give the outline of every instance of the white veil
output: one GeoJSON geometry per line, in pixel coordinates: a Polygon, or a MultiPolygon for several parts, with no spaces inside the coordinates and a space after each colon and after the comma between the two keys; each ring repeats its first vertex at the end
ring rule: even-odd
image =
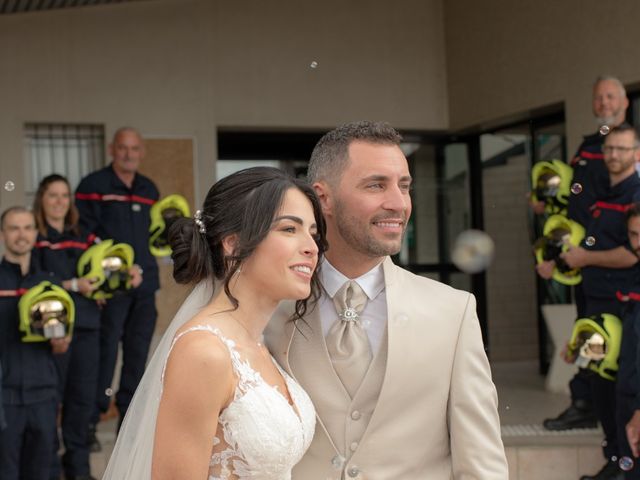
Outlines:
{"type": "Polygon", "coordinates": [[[119,433],[116,444],[102,480],[151,480],[151,465],[157,416],[162,388],[161,377],[173,338],[177,330],[185,323],[196,315],[211,300],[213,293],[212,283],[208,281],[203,281],[197,284],[180,308],[173,319],[155,351],[147,367],[130,405],[119,433]]]}

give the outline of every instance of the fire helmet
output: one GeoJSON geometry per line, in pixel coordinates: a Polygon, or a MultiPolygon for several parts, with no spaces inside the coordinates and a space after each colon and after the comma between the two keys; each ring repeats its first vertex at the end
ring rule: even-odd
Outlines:
{"type": "Polygon", "coordinates": [[[571,191],[571,183],[573,176],[573,171],[571,167],[560,160],[553,160],[549,161],[541,161],[534,164],[531,173],[532,185],[531,200],[534,202],[543,201],[546,205],[545,210],[547,214],[565,213],[571,191]]]}
{"type": "Polygon", "coordinates": [[[170,227],[176,219],[184,217],[191,217],[190,210],[187,200],[182,195],[174,194],[165,197],[154,204],[150,210],[150,215],[151,221],[149,231],[150,235],[149,240],[149,248],[151,253],[157,257],[163,257],[171,255],[171,249],[168,242],[168,233],[170,227]]]}
{"type": "Polygon", "coordinates": [[[572,246],[579,246],[585,234],[584,228],[578,223],[569,219],[562,215],[556,214],[549,217],[546,221],[543,228],[543,237],[538,240],[534,246],[537,264],[554,259],[556,265],[553,274],[553,279],[562,284],[567,285],[575,285],[581,282],[581,278],[580,269],[572,269],[560,258],[560,254],[565,252],[572,246]]]}
{"type": "Polygon", "coordinates": [[[123,243],[114,244],[110,238],[92,246],[83,253],[78,261],[77,270],[79,276],[91,279],[97,288],[87,296],[93,299],[107,299],[112,297],[114,293],[131,289],[131,278],[128,270],[133,266],[134,258],[134,251],[130,245],[123,243]]]}
{"type": "Polygon", "coordinates": [[[44,281],[30,289],[21,297],[18,306],[20,320],[19,329],[23,333],[22,342],[38,342],[47,341],[53,338],[61,338],[72,335],[75,317],[75,305],[70,295],[62,287],[55,285],[48,281],[44,281]]]}
{"type": "Polygon", "coordinates": [[[569,346],[569,353],[576,355],[576,364],[582,368],[588,368],[608,380],[614,381],[618,370],[618,363],[622,334],[622,322],[617,316],[606,313],[585,318],[580,318],[575,322],[569,346]]]}

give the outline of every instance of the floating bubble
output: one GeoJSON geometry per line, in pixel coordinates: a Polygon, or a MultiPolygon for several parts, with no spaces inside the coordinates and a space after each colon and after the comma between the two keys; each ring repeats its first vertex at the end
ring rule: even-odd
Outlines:
{"type": "Polygon", "coordinates": [[[610,127],[607,125],[602,125],[599,129],[600,134],[604,136],[605,135],[607,135],[610,131],[610,127]]]}
{"type": "Polygon", "coordinates": [[[471,274],[480,272],[488,268],[493,259],[494,251],[494,242],[488,234],[479,230],[465,230],[456,238],[452,252],[451,258],[456,267],[462,271],[471,274]]]}
{"type": "Polygon", "coordinates": [[[595,245],[596,241],[594,237],[592,236],[590,236],[585,239],[585,244],[590,247],[595,245]]]}
{"type": "Polygon", "coordinates": [[[337,455],[332,458],[331,463],[334,469],[338,470],[342,470],[343,469],[346,462],[346,458],[341,455],[337,455]]]}
{"type": "Polygon", "coordinates": [[[580,194],[583,190],[583,188],[581,184],[576,182],[577,183],[573,183],[571,187],[571,192],[576,195],[580,194]]]}
{"type": "Polygon", "coordinates": [[[318,67],[318,62],[316,61],[312,61],[310,65],[310,68],[315,69],[318,67]]]}
{"type": "Polygon", "coordinates": [[[111,388],[107,388],[105,391],[105,395],[109,397],[113,396],[113,389],[111,388]]]}
{"type": "Polygon", "coordinates": [[[626,471],[631,471],[634,467],[634,463],[633,459],[627,456],[622,456],[619,461],[618,464],[621,470],[626,471]]]}
{"type": "Polygon", "coordinates": [[[15,183],[12,181],[7,181],[4,186],[4,189],[9,192],[14,191],[15,187],[15,183]]]}

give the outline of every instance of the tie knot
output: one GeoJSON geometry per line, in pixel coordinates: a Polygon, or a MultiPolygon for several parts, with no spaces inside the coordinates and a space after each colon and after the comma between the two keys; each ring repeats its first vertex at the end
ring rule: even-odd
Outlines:
{"type": "Polygon", "coordinates": [[[344,321],[353,321],[357,320],[365,305],[367,300],[367,296],[357,282],[351,280],[344,283],[336,293],[333,299],[336,308],[340,317],[344,321]]]}

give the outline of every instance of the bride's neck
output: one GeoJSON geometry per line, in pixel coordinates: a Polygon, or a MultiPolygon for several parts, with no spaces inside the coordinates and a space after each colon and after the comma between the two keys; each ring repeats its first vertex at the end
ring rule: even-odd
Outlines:
{"type": "Polygon", "coordinates": [[[221,285],[219,294],[215,296],[211,304],[214,309],[220,313],[228,313],[236,322],[240,324],[249,336],[252,341],[259,342],[265,329],[279,302],[268,297],[251,288],[245,283],[241,277],[236,277],[230,281],[230,291],[232,295],[238,302],[238,308],[236,309],[233,303],[224,291],[224,287],[221,285]]]}

